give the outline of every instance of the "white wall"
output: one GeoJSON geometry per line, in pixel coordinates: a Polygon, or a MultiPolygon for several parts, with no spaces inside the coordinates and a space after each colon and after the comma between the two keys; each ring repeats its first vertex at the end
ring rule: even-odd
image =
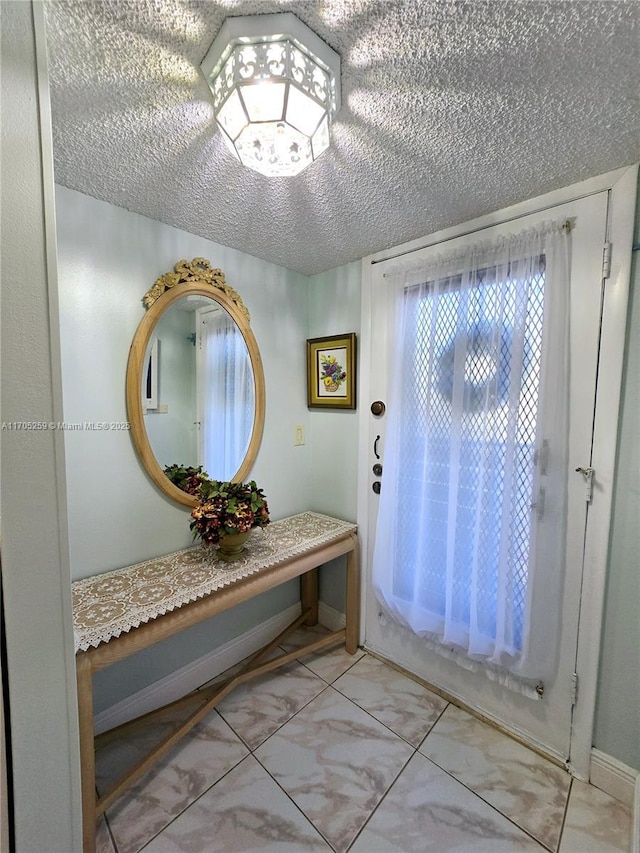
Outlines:
{"type": "MultiPolygon", "coordinates": [[[[50,430],[3,430],[1,455],[2,579],[6,625],[16,850],[20,853],[66,853],[81,848],[79,765],[70,590],[64,492],[64,466],[62,437],[50,430]]],[[[2,199],[2,422],[50,422],[60,415],[60,361],[55,276],[55,236],[52,230],[53,204],[52,164],[42,9],[40,4],[4,2],[0,5],[1,23],[2,118],[1,135],[2,199]]]]}
{"type": "MultiPolygon", "coordinates": [[[[619,426],[619,441],[609,553],[607,585],[594,735],[594,745],[600,750],[640,771],[640,428],[640,251],[635,251],[632,264],[625,358],[619,426]]],[[[640,244],[640,193],[636,216],[634,245],[640,244]]]]}
{"type": "MultiPolygon", "coordinates": [[[[294,447],[294,426],[307,423],[305,345],[307,334],[307,279],[296,273],[59,186],[56,190],[64,419],[68,422],[126,422],[125,377],[129,347],[144,310],[141,299],[156,278],[184,258],[204,257],[223,270],[229,284],[238,291],[251,313],[251,326],[262,354],[266,384],[266,414],[264,436],[252,476],[265,491],[273,520],[310,508],[310,446],[294,447]]],[[[71,573],[75,580],[192,545],[188,511],[166,498],[151,482],[137,459],[127,431],[65,431],[71,573]]],[[[298,592],[295,581],[97,675],[96,712],[122,699],[294,603],[298,592]]]]}

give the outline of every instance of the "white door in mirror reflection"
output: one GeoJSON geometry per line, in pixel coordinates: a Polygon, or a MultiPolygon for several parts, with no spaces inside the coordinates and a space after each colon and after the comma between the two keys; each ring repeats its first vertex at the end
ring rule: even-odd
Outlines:
{"type": "Polygon", "coordinates": [[[146,367],[143,376],[144,385],[143,392],[143,405],[145,409],[157,409],[158,405],[157,397],[158,385],[157,375],[158,367],[158,339],[152,341],[146,361],[146,367]]]}
{"type": "Polygon", "coordinates": [[[197,309],[197,381],[199,426],[198,437],[198,462],[211,478],[230,481],[238,470],[247,451],[252,431],[255,413],[255,395],[251,362],[246,342],[229,314],[217,304],[197,309]]]}

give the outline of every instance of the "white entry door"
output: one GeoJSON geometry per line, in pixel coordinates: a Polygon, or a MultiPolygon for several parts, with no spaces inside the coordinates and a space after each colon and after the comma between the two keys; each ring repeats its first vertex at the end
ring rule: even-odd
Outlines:
{"type": "MultiPolygon", "coordinates": [[[[368,540],[365,544],[365,646],[455,696],[565,761],[569,759],[573,708],[575,700],[575,672],[587,508],[585,482],[576,469],[590,467],[598,362],[603,274],[602,258],[606,232],[608,193],[602,192],[482,230],[482,241],[522,231],[550,219],[571,221],[570,342],[571,374],[569,400],[570,409],[566,565],[562,601],[557,673],[545,681],[543,695],[538,701],[490,680],[481,672],[470,672],[429,649],[422,639],[383,612],[373,593],[370,575],[379,498],[372,488],[376,480],[384,490],[385,414],[370,417],[368,469],[369,479],[368,540]],[[373,465],[382,466],[382,473],[375,475],[373,465]]],[[[387,401],[390,365],[394,356],[391,346],[389,279],[385,278],[385,262],[372,265],[370,285],[371,325],[370,401],[387,401]]],[[[447,250],[478,240],[479,234],[447,240],[447,250]]],[[[413,253],[413,257],[428,257],[444,251],[441,244],[413,253]]]]}

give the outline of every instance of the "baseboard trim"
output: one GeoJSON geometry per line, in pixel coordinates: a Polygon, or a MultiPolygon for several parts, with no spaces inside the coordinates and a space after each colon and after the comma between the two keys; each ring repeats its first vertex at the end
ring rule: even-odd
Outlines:
{"type": "MultiPolygon", "coordinates": [[[[162,706],[181,697],[203,685],[261,648],[295,619],[301,612],[300,604],[296,603],[287,609],[176,671],[146,687],[97,714],[95,718],[95,732],[98,734],[162,706]]],[[[346,626],[345,614],[320,601],[318,611],[319,623],[334,632],[346,626]]]]}
{"type": "Polygon", "coordinates": [[[638,771],[609,755],[592,747],[590,763],[590,783],[629,807],[633,808],[638,786],[638,771]]]}
{"type": "MultiPolygon", "coordinates": [[[[194,661],[111,706],[96,715],[94,725],[96,733],[101,733],[175,700],[200,687],[261,648],[295,619],[301,612],[301,603],[297,603],[194,661]]],[[[321,603],[319,609],[324,610],[321,603]]]]}
{"type": "Polygon", "coordinates": [[[346,626],[346,618],[345,614],[328,605],[320,600],[318,610],[318,620],[320,624],[332,631],[340,630],[346,626]]]}

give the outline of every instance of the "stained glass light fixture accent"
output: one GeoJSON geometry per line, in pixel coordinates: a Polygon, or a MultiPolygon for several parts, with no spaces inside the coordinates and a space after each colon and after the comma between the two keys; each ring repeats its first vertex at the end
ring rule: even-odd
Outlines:
{"type": "Polygon", "coordinates": [[[320,156],[329,146],[331,121],[340,107],[340,56],[292,13],[282,13],[227,18],[201,65],[202,70],[213,94],[215,117],[224,139],[235,156],[246,166],[268,176],[290,176],[298,174],[320,156]]]}

